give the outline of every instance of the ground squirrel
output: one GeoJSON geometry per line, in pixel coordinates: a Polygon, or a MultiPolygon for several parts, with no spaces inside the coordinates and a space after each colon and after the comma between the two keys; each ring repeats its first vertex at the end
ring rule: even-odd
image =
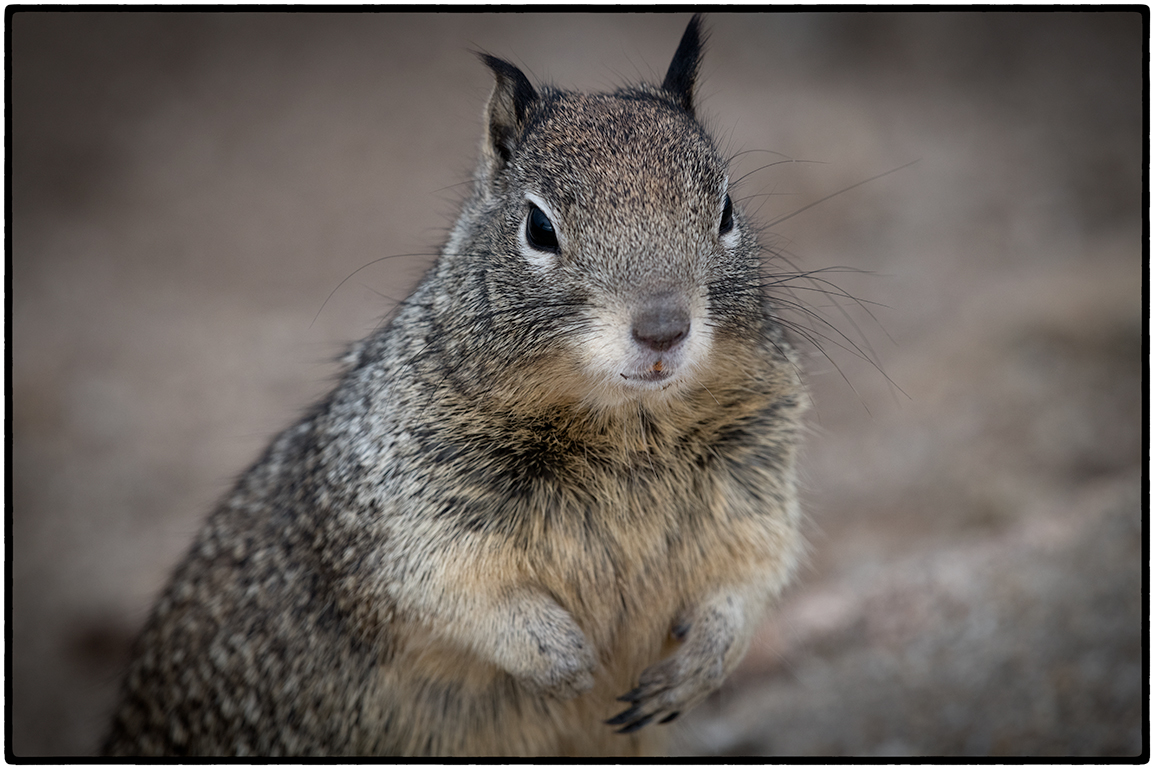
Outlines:
{"type": "Polygon", "coordinates": [[[437,262],[385,327],[351,348],[339,386],[298,423],[279,436],[212,514],[156,605],[138,642],[104,749],[113,755],[629,755],[659,750],[662,726],[713,692],[740,661],[760,620],[791,574],[801,547],[794,465],[805,395],[799,368],[769,299],[756,232],[730,194],[726,162],[694,114],[703,29],[697,16],[689,24],[661,86],[639,85],[600,95],[534,87],[514,64],[482,54],[495,79],[474,186],[437,262]]]}

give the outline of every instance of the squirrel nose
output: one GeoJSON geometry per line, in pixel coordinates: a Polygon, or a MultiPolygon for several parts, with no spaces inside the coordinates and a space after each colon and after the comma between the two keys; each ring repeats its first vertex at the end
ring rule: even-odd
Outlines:
{"type": "Polygon", "coordinates": [[[690,329],[690,318],[688,312],[681,307],[664,300],[655,302],[643,309],[634,316],[632,327],[632,337],[639,343],[657,352],[663,352],[672,348],[686,337],[690,329]]]}

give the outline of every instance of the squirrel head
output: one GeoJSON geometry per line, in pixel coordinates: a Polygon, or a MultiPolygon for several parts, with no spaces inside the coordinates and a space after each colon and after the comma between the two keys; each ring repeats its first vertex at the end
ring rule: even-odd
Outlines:
{"type": "Polygon", "coordinates": [[[499,355],[489,367],[507,365],[548,380],[554,394],[602,408],[669,398],[704,385],[704,372],[721,370],[720,359],[734,360],[734,346],[759,345],[765,310],[761,297],[757,240],[730,197],[727,164],[696,117],[695,90],[702,49],[701,19],[695,16],[686,30],[661,87],[639,85],[604,94],[586,94],[546,88],[539,92],[515,65],[482,53],[497,81],[485,112],[486,129],[475,190],[444,252],[443,279],[461,292],[444,306],[452,321],[470,324],[470,332],[455,345],[460,357],[499,355]]]}

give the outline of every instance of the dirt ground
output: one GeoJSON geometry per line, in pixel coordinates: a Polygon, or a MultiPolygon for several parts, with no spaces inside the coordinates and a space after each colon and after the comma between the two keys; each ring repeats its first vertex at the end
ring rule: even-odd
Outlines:
{"type": "MultiPolygon", "coordinates": [[[[805,346],[815,405],[804,463],[811,557],[737,675],[676,727],[679,750],[695,755],[836,756],[1134,756],[1148,749],[1144,509],[1143,16],[1097,13],[712,14],[700,109],[743,175],[739,195],[765,224],[884,171],[919,162],[768,227],[765,244],[858,300],[798,282],[795,295],[818,315],[792,315],[820,345],[805,346]]],[[[475,155],[490,77],[469,50],[483,49],[517,62],[535,81],[591,89],[661,77],[688,17],[674,15],[17,14],[11,23],[10,430],[9,748],[18,756],[85,755],[96,749],[129,640],[207,510],[274,434],[330,386],[342,345],[368,332],[417,279],[446,232],[475,155]]]]}

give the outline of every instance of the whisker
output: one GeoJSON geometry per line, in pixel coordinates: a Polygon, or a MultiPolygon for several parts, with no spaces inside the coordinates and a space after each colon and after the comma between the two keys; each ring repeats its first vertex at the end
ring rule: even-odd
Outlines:
{"type": "Polygon", "coordinates": [[[765,228],[772,227],[818,205],[853,189],[868,183],[905,169],[921,161],[917,159],[903,165],[848,186],[821,198],[796,210],[791,213],[778,218],[764,225],[765,228]]]}
{"type": "Polygon", "coordinates": [[[375,264],[388,260],[399,258],[426,257],[435,258],[438,254],[434,252],[426,253],[397,254],[380,257],[369,262],[356,269],[337,284],[324,301],[310,324],[310,328],[314,324],[332,296],[349,280],[362,271],[375,264]]]}
{"type": "Polygon", "coordinates": [[[754,174],[771,167],[786,164],[825,164],[825,161],[819,161],[795,159],[787,159],[789,158],[765,164],[746,173],[731,182],[731,186],[735,186],[754,174]]]}

